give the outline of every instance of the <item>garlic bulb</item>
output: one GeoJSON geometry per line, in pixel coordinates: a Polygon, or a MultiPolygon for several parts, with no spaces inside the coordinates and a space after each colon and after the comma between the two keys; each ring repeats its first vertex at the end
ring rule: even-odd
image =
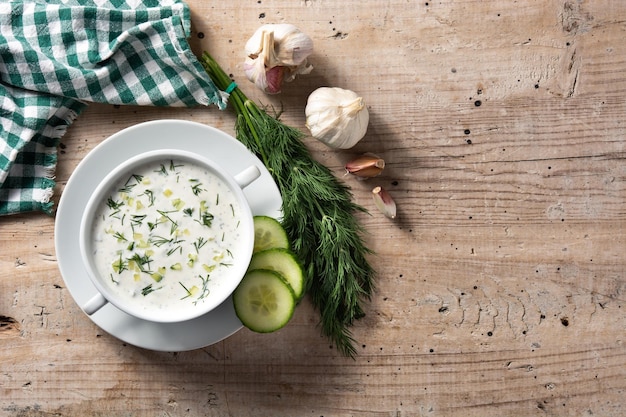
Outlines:
{"type": "Polygon", "coordinates": [[[275,94],[281,91],[283,81],[290,82],[299,74],[307,74],[314,68],[307,64],[307,59],[313,50],[313,42],[309,37],[292,24],[267,24],[260,27],[248,41],[245,46],[245,50],[247,57],[244,63],[244,71],[247,78],[263,91],[270,94],[275,94]]]}
{"type": "Polygon", "coordinates": [[[369,114],[363,99],[352,91],[335,87],[321,87],[312,92],[308,98],[305,110],[306,120],[306,126],[314,137],[332,148],[347,149],[352,147],[364,137],[369,123],[369,114]]]}

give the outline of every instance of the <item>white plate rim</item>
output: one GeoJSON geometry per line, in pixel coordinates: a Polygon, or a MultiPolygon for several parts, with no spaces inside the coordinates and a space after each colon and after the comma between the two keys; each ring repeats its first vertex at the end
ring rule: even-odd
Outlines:
{"type": "MultiPolygon", "coordinates": [[[[202,123],[176,119],[164,119],[143,122],[121,130],[104,140],[90,151],[77,166],[71,175],[61,195],[56,213],[55,226],[55,247],[58,266],[67,288],[75,302],[80,305],[96,294],[96,289],[89,280],[81,259],[78,243],[78,230],[86,202],[95,186],[114,166],[131,157],[147,151],[168,148],[194,151],[212,159],[233,176],[254,163],[261,171],[261,177],[245,189],[244,193],[248,199],[253,215],[267,215],[280,219],[282,200],[278,188],[263,163],[240,142],[223,131],[202,123]]],[[[229,298],[216,309],[201,317],[181,323],[154,323],[130,316],[110,304],[88,317],[97,325],[108,333],[125,342],[142,348],[159,351],[183,351],[197,349],[217,343],[235,333],[243,327],[236,315],[230,298],[229,298]]]]}

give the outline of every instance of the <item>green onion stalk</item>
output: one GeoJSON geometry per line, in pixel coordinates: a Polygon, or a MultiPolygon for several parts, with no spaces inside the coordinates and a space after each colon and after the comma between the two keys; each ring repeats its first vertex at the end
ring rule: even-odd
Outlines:
{"type": "Polygon", "coordinates": [[[314,159],[302,141],[305,136],[300,130],[287,126],[279,120],[279,114],[272,115],[249,99],[243,93],[210,55],[206,52],[200,57],[206,71],[220,90],[230,92],[229,103],[237,115],[235,127],[237,139],[260,158],[273,177],[282,195],[282,224],[290,239],[292,248],[304,266],[306,290],[319,313],[322,333],[329,338],[343,355],[352,357],[356,355],[355,340],[350,329],[354,322],[364,316],[363,301],[369,300],[374,289],[375,272],[367,258],[371,252],[363,242],[364,230],[356,218],[357,212],[367,212],[364,208],[353,202],[351,189],[342,182],[325,166],[314,159]]]}

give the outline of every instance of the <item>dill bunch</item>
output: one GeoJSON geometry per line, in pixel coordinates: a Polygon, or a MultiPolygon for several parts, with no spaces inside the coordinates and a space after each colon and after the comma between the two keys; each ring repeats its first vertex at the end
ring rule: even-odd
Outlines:
{"type": "MultiPolygon", "coordinates": [[[[279,120],[279,114],[270,115],[245,96],[236,86],[231,92],[229,101],[237,115],[235,128],[237,139],[261,159],[275,180],[283,198],[283,213],[282,224],[291,240],[292,248],[304,266],[306,280],[305,284],[314,306],[320,313],[321,332],[332,341],[340,352],[346,356],[354,357],[356,353],[355,344],[350,328],[356,320],[364,316],[362,302],[370,297],[374,289],[375,272],[366,257],[371,253],[362,240],[364,230],[355,217],[356,212],[365,212],[364,208],[354,203],[350,189],[343,183],[325,166],[314,159],[302,141],[304,134],[299,130],[286,125],[279,120]]],[[[210,55],[205,52],[201,59],[206,71],[220,90],[227,90],[233,82],[210,55]]]]}

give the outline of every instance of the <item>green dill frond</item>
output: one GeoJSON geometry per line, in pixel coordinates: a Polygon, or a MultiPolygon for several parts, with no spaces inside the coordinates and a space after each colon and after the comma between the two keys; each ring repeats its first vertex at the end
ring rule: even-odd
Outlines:
{"type": "MultiPolygon", "coordinates": [[[[306,278],[305,286],[315,307],[320,313],[320,323],[322,331],[343,355],[351,357],[356,356],[355,341],[350,330],[354,322],[364,316],[362,302],[370,297],[374,289],[375,272],[366,258],[372,253],[365,245],[362,238],[364,231],[354,215],[366,210],[353,202],[350,188],[342,182],[325,166],[314,159],[302,141],[304,135],[301,131],[283,124],[279,119],[280,113],[270,114],[245,96],[239,89],[235,88],[228,99],[237,115],[235,127],[237,139],[262,160],[276,182],[282,196],[283,225],[290,239],[293,251],[297,254],[304,268],[306,278]]],[[[208,53],[204,53],[201,60],[208,74],[220,90],[226,90],[233,82],[208,53]]]]}

